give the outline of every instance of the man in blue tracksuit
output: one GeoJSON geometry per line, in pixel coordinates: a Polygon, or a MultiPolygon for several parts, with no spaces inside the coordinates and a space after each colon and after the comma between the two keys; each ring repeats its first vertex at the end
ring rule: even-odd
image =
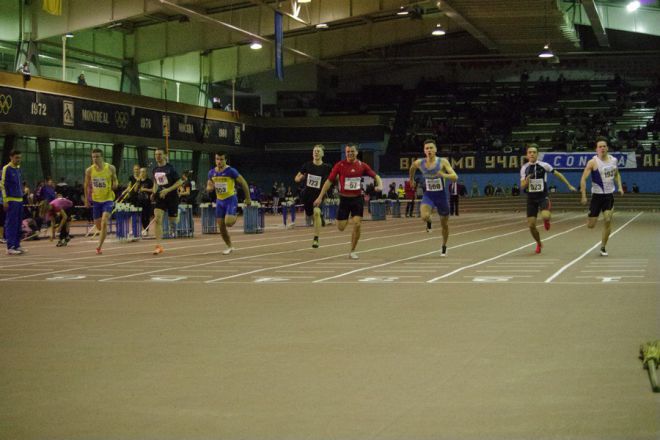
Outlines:
{"type": "Polygon", "coordinates": [[[25,251],[20,245],[20,240],[22,233],[21,225],[22,221],[23,205],[23,198],[22,179],[20,167],[21,159],[21,152],[13,149],[10,153],[10,162],[2,168],[2,172],[0,180],[0,187],[2,194],[3,208],[6,214],[5,221],[5,235],[7,243],[7,255],[22,255],[25,251]]]}

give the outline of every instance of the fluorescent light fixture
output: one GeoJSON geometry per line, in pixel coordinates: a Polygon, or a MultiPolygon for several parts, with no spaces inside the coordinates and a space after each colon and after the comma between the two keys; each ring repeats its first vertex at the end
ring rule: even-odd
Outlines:
{"type": "Polygon", "coordinates": [[[437,36],[441,36],[446,34],[446,33],[442,28],[441,24],[437,24],[435,29],[432,31],[432,35],[437,36]]]}
{"type": "Polygon", "coordinates": [[[626,9],[629,13],[636,11],[641,5],[639,1],[635,0],[627,4],[626,9]]]}
{"type": "Polygon", "coordinates": [[[327,29],[329,27],[327,23],[318,23],[315,27],[318,29],[327,29]]]}
{"type": "Polygon", "coordinates": [[[395,14],[401,16],[405,16],[409,14],[409,11],[403,6],[401,6],[399,11],[395,14]]]}
{"type": "Polygon", "coordinates": [[[66,33],[65,36],[67,38],[73,38],[74,36],[73,34],[69,32],[70,33],[66,33]]]}
{"type": "Polygon", "coordinates": [[[298,0],[298,2],[297,0],[298,4],[304,4],[311,3],[311,0],[298,0]]]}
{"type": "Polygon", "coordinates": [[[253,42],[250,46],[250,48],[254,50],[258,50],[262,48],[262,44],[258,42],[253,42]]]}
{"type": "Polygon", "coordinates": [[[554,53],[549,49],[549,45],[547,44],[546,44],[543,49],[538,55],[539,58],[550,58],[554,57],[554,53]]]}

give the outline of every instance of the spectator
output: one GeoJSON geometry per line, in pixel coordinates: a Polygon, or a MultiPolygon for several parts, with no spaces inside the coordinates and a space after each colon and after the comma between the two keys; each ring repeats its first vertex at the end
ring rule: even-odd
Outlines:
{"type": "Polygon", "coordinates": [[[639,194],[640,190],[637,184],[635,183],[633,183],[632,188],[632,192],[637,194],[638,192],[639,194]]]}
{"type": "Polygon", "coordinates": [[[24,82],[26,82],[30,81],[31,77],[31,75],[28,62],[24,62],[22,66],[19,67],[18,72],[22,74],[24,82]]]}
{"type": "Polygon", "coordinates": [[[486,197],[490,197],[494,195],[495,191],[495,187],[493,186],[492,182],[488,182],[486,186],[484,188],[484,194],[486,197]]]}
{"type": "Polygon", "coordinates": [[[81,73],[78,78],[77,83],[79,85],[87,86],[87,85],[84,73],[81,73]]]}

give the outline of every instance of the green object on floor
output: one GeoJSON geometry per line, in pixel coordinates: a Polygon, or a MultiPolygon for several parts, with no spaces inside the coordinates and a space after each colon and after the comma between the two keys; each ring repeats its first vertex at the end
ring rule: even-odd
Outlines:
{"type": "Polygon", "coordinates": [[[648,370],[649,377],[653,391],[654,392],[660,392],[660,388],[658,385],[656,370],[660,364],[660,339],[652,342],[647,342],[640,347],[641,357],[644,367],[648,370]]]}

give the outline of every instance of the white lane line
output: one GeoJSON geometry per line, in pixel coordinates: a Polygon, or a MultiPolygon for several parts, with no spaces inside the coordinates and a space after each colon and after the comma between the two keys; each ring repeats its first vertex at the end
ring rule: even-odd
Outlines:
{"type": "MultiPolygon", "coordinates": [[[[274,272],[279,273],[331,273],[335,271],[331,270],[277,270],[274,272]]],[[[314,278],[310,276],[309,278],[314,278]]]]}
{"type": "MultiPolygon", "coordinates": [[[[534,276],[530,275],[512,275],[502,274],[497,276],[503,278],[507,277],[512,278],[531,278],[534,276]]],[[[464,275],[463,278],[475,278],[474,275],[464,275]]],[[[488,278],[495,278],[493,277],[485,277],[488,278]]],[[[478,277],[481,278],[485,278],[483,277],[478,277]]]]}
{"type": "MultiPolygon", "coordinates": [[[[545,280],[545,283],[549,283],[551,282],[567,269],[576,263],[587,255],[595,249],[601,246],[601,242],[599,240],[595,245],[591,247],[587,250],[581,255],[565,265],[552,275],[545,280]]],[[[625,223],[620,227],[610,234],[610,238],[615,235],[629,224],[642,215],[643,212],[640,212],[631,219],[625,223]]]]}
{"type": "Polygon", "coordinates": [[[618,269],[610,268],[606,270],[600,269],[602,270],[580,270],[581,273],[602,273],[611,274],[615,272],[617,273],[620,272],[644,272],[647,270],[643,269],[618,269]]]}
{"type": "MultiPolygon", "coordinates": [[[[440,250],[433,251],[417,255],[372,266],[357,269],[333,276],[313,281],[313,283],[319,283],[349,275],[366,270],[374,269],[422,257],[440,252],[440,250]]],[[[528,231],[528,227],[510,232],[489,237],[482,239],[460,244],[455,246],[452,246],[448,249],[450,250],[478,243],[519,233],[524,231],[528,231]]],[[[580,217],[581,216],[575,216],[555,222],[556,223],[569,220],[580,217]]],[[[463,269],[460,269],[452,272],[452,274],[463,269]]]]}
{"type": "MultiPolygon", "coordinates": [[[[426,273],[433,272],[436,270],[431,268],[430,268],[428,269],[421,269],[413,270],[403,269],[399,269],[391,270],[393,269],[381,270],[374,270],[374,272],[379,273],[389,273],[396,277],[397,274],[404,273],[426,273]]],[[[447,268],[447,266],[443,267],[441,268],[447,268]]]]}
{"type": "MultiPolygon", "coordinates": [[[[477,270],[474,272],[481,273],[498,273],[503,272],[501,271],[506,269],[499,268],[501,269],[491,270],[477,270]]],[[[540,269],[526,270],[528,269],[516,269],[517,274],[518,273],[531,272],[540,272],[540,269]]]]}
{"type": "MultiPolygon", "coordinates": [[[[0,279],[0,281],[18,280],[18,279],[48,275],[88,269],[109,267],[113,266],[146,262],[154,262],[154,257],[160,261],[172,259],[183,259],[187,257],[198,257],[202,255],[219,254],[223,249],[216,251],[190,254],[150,257],[148,258],[89,266],[85,266],[59,270],[55,270],[29,275],[8,277],[0,279]]],[[[180,269],[218,263],[228,261],[235,261],[240,259],[264,257],[282,254],[304,250],[308,250],[308,248],[291,251],[274,252],[239,258],[235,258],[228,260],[217,260],[205,263],[199,263],[181,267],[170,267],[158,270],[136,273],[135,275],[164,272],[174,269],[180,269]]],[[[305,238],[296,240],[258,245],[238,248],[244,250],[262,247],[279,246],[286,244],[309,241],[306,233],[305,238]]],[[[414,234],[419,234],[419,229],[415,227],[416,231],[388,236],[386,237],[396,237],[414,234]]],[[[70,259],[67,261],[95,258],[98,262],[99,256],[83,257],[70,259]]],[[[387,228],[376,228],[370,230],[373,232],[378,232],[391,230],[391,227],[387,228]]],[[[183,249],[196,246],[170,247],[166,250],[172,250],[183,249]]],[[[344,245],[348,243],[342,240],[342,242],[324,246],[326,247],[344,245]]],[[[336,231],[334,238],[343,238],[343,233],[336,231]]],[[[148,253],[143,251],[141,252],[117,255],[122,256],[148,253]]],[[[368,241],[376,239],[382,239],[382,237],[365,238],[363,241],[368,241]]],[[[492,226],[487,228],[508,226],[508,223],[492,226]]],[[[215,243],[201,246],[217,246],[217,238],[215,243]]],[[[266,238],[251,240],[249,241],[262,241],[266,238]]],[[[477,224],[483,223],[487,221],[482,221],[474,223],[477,224]]],[[[493,223],[489,219],[488,223],[493,223]]]]}
{"type": "MultiPolygon", "coordinates": [[[[641,275],[621,275],[622,278],[644,278],[647,276],[641,275]]],[[[594,275],[590,276],[577,276],[574,278],[581,278],[596,279],[600,279],[603,277],[592,276],[594,275]]],[[[613,275],[616,276],[618,275],[613,275]]]]}
{"type": "MultiPolygon", "coordinates": [[[[493,257],[465,266],[458,268],[453,271],[438,277],[432,279],[427,281],[427,283],[432,283],[442,279],[446,278],[464,270],[492,261],[513,253],[521,250],[535,244],[535,242],[532,242],[493,257]]],[[[560,233],[551,236],[542,240],[545,242],[585,226],[584,224],[577,226],[560,233]]]]}

